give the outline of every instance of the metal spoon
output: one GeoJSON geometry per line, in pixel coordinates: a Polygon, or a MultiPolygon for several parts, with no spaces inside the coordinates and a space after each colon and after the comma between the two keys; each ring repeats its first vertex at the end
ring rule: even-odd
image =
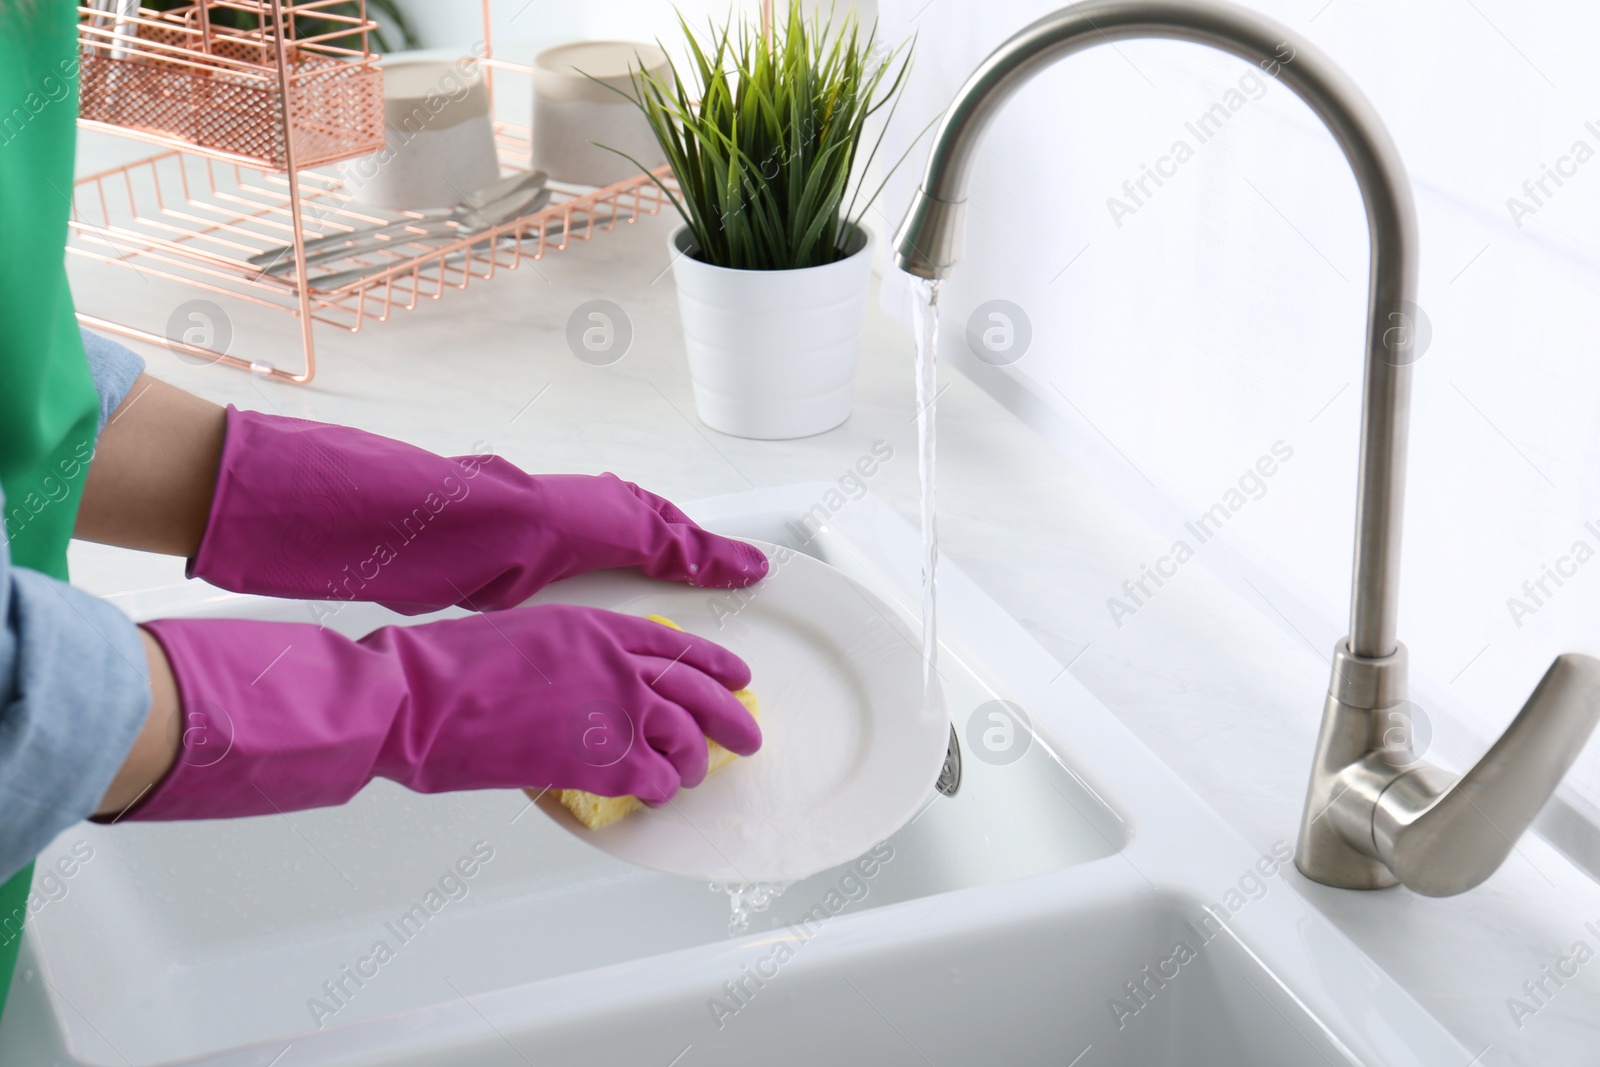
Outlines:
{"type": "MultiPolygon", "coordinates": [[[[550,200],[551,192],[547,187],[517,194],[488,205],[466,223],[430,223],[421,228],[425,232],[408,234],[406,239],[415,240],[442,237],[464,237],[483,233],[538,211],[550,200]],[[433,231],[428,231],[427,226],[439,227],[433,231]]],[[[393,269],[396,263],[390,262],[355,268],[310,279],[309,284],[314,290],[325,291],[340,289],[354,282],[393,269]]],[[[345,256],[373,250],[371,246],[344,250],[345,256]]],[[[374,246],[379,248],[394,242],[374,242],[374,246]]]]}
{"type": "MultiPolygon", "coordinates": [[[[305,241],[306,263],[310,265],[350,254],[347,246],[385,235],[403,235],[419,225],[434,223],[460,224],[469,221],[489,206],[505,198],[524,191],[543,189],[549,176],[542,169],[506,177],[468,195],[454,206],[422,210],[418,217],[347,232],[322,236],[305,241]]],[[[269,273],[290,274],[295,266],[292,245],[284,245],[249,256],[248,261],[269,273]]]]}
{"type": "MultiPolygon", "coordinates": [[[[367,268],[360,268],[312,279],[312,288],[322,291],[341,288],[364,278],[377,275],[392,268],[392,264],[382,264],[367,268]]],[[[543,227],[543,235],[547,241],[559,236],[566,230],[565,219],[555,218],[543,227]]],[[[525,239],[540,233],[541,227],[533,226],[523,231],[502,233],[499,238],[500,243],[525,239]]],[[[605,218],[593,220],[578,229],[593,225],[634,221],[635,215],[632,211],[605,218]]],[[[444,266],[456,266],[469,257],[468,249],[448,254],[443,261],[444,266]]]]}

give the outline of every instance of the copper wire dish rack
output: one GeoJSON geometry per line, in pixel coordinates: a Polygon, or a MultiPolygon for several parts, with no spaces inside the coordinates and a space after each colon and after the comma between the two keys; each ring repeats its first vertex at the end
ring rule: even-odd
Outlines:
{"type": "MultiPolygon", "coordinates": [[[[258,121],[277,130],[251,143],[282,149],[285,165],[275,167],[269,151],[241,152],[214,139],[199,144],[192,129],[163,129],[149,123],[128,128],[85,114],[82,124],[172,147],[152,156],[76,180],[68,253],[188,285],[199,293],[287,311],[299,319],[304,365],[296,371],[210,346],[206,337],[164,335],[79,311],[78,320],[89,327],[169,348],[194,361],[213,362],[296,384],[311,381],[316,370],[314,323],[352,331],[518,266],[661,210],[668,200],[657,180],[675,189],[668,167],[595,190],[550,182],[551,199],[540,210],[476,234],[444,239],[394,237],[377,249],[306,267],[303,245],[312,238],[421,217],[416,212],[380,210],[351,202],[339,177],[301,162],[299,154],[306,144],[332,144],[340,128],[325,121],[311,137],[296,124],[303,121],[291,83],[295,48],[266,34],[280,91],[258,121]],[[296,270],[288,277],[262,271],[250,257],[286,244],[293,247],[296,270]]],[[[497,121],[494,125],[503,173],[529,169],[529,130],[497,121]]],[[[489,0],[483,0],[482,58],[492,99],[496,71],[531,76],[531,67],[494,59],[489,31],[489,0]]],[[[284,26],[288,13],[313,9],[321,0],[290,6],[283,0],[237,0],[234,6],[262,9],[264,25],[284,26]]],[[[187,46],[163,37],[161,52],[137,62],[185,66],[202,60],[172,57],[187,46]]],[[[83,56],[108,52],[106,30],[84,21],[83,56]]],[[[340,159],[374,150],[352,137],[340,159]]],[[[360,24],[341,30],[342,37],[374,27],[362,9],[360,24]]],[[[164,85],[160,76],[148,73],[128,85],[164,85]]],[[[339,60],[359,70],[371,52],[339,60]]],[[[99,8],[81,8],[89,19],[105,19],[99,8]]]]}
{"type": "Polygon", "coordinates": [[[281,7],[269,0],[201,0],[168,11],[137,7],[119,14],[114,3],[79,5],[79,116],[84,125],[164,143],[181,143],[193,150],[277,170],[325,164],[381,149],[385,141],[382,74],[368,41],[377,24],[366,17],[363,0],[354,16],[335,9],[342,0],[307,0],[281,7]],[[216,23],[215,12],[242,13],[258,27],[247,30],[216,23]],[[321,33],[301,33],[301,26],[322,29],[321,33]],[[282,19],[282,50],[276,31],[282,19]]]}

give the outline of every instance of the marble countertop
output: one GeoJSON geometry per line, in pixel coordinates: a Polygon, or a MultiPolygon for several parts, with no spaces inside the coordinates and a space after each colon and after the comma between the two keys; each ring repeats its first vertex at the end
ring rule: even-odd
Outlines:
{"type": "MultiPolygon", "coordinates": [[[[657,216],[352,334],[320,329],[318,378],[308,387],[279,384],[226,368],[193,365],[158,349],[143,349],[154,375],[220,403],[354,425],[453,455],[487,445],[528,470],[615,473],[679,501],[801,481],[836,480],[879,440],[894,448],[868,487],[914,521],[917,481],[910,336],[875,306],[869,312],[853,416],[835,431],[802,441],[760,442],[717,435],[695,420],[666,245],[671,221],[657,216]],[[633,345],[617,364],[597,368],[574,357],[566,342],[567,320],[578,305],[595,297],[614,301],[631,319],[633,345]]],[[[939,400],[939,506],[943,550],[1262,853],[1295,836],[1327,678],[1327,660],[1202,565],[1187,567],[1118,627],[1104,602],[1170,543],[966,378],[947,372],[939,400]]],[[[1547,843],[1529,834],[1500,872],[1472,893],[1430,900],[1402,888],[1368,894],[1328,889],[1290,872],[1286,877],[1478,1056],[1477,1064],[1591,1065],[1600,1054],[1600,963],[1576,963],[1600,950],[1600,887],[1547,843]],[[1551,981],[1546,972],[1576,967],[1576,976],[1551,981]]],[[[157,330],[192,292],[155,276],[73,260],[74,289],[81,310],[157,330]]],[[[105,596],[184,582],[182,561],[76,543],[70,557],[76,583],[105,596]]],[[[229,305],[235,354],[293,367],[299,358],[297,326],[282,312],[229,305]]],[[[103,165],[128,147],[86,141],[84,166],[103,165]]]]}

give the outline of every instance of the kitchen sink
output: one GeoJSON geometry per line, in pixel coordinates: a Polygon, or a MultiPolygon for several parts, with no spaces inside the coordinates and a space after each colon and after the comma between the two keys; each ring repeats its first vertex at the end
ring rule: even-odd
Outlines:
{"type": "MultiPolygon", "coordinates": [[[[953,798],[934,794],[912,823],[857,861],[787,887],[733,934],[725,890],[636,868],[583,844],[512,790],[422,797],[380,780],[342,808],[229,821],[72,828],[51,844],[38,867],[72,856],[74,869],[29,923],[10,1004],[0,1029],[0,1063],[144,1066],[184,1062],[219,1067],[413,1065],[860,1063],[1062,1065],[1467,1063],[1471,1055],[1298,894],[1288,843],[1252,850],[979,589],[947,562],[941,568],[942,675],[964,754],[961,786],[953,798]],[[973,748],[969,718],[1005,707],[1027,737],[1000,757],[973,748]]],[[[912,618],[918,605],[916,531],[873,495],[818,509],[833,485],[797,485],[718,498],[686,509],[719,531],[780,542],[840,567],[912,618]]],[[[325,622],[352,635],[402,619],[370,604],[326,608],[231,595],[194,583],[120,599],[134,616],[215,615],[325,622]]]]}

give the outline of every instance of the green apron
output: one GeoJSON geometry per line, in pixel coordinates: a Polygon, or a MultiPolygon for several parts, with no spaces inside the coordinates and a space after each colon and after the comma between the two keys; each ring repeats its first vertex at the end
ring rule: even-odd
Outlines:
{"type": "MultiPolygon", "coordinates": [[[[78,449],[94,441],[99,406],[79,337],[65,271],[64,254],[72,188],[77,108],[76,6],[63,0],[0,0],[0,486],[4,491],[4,526],[12,563],[66,580],[66,549],[75,521],[86,465],[72,460],[78,449]]],[[[0,919],[25,912],[33,868],[31,864],[0,887],[0,919]]],[[[0,946],[0,1012],[3,1008],[21,938],[0,946]]]]}

